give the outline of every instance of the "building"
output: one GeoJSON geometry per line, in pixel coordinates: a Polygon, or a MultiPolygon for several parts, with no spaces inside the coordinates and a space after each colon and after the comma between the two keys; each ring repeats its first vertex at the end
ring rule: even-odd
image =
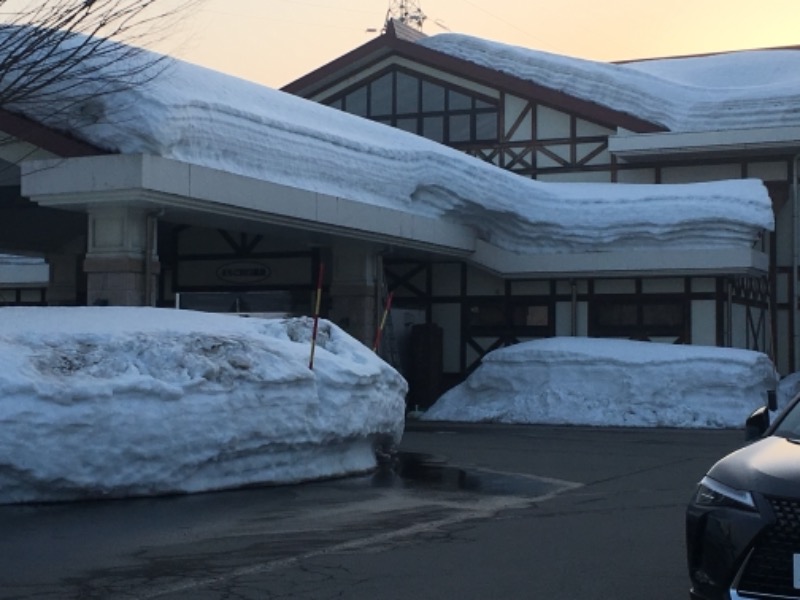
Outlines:
{"type": "Polygon", "coordinates": [[[797,84],[780,80],[769,67],[800,56],[796,48],[614,65],[601,65],[450,34],[428,37],[398,22],[391,22],[383,35],[284,87],[286,91],[436,140],[527,178],[562,182],[675,183],[758,177],[767,184],[776,216],[776,234],[763,237],[761,247],[770,260],[767,269],[710,269],[699,278],[677,264],[637,267],[635,257],[623,268],[611,273],[600,263],[594,273],[574,272],[566,265],[524,280],[486,277],[451,264],[453,286],[449,293],[439,291],[443,265],[391,261],[387,267],[391,283],[432,313],[444,304],[461,305],[459,326],[447,328],[449,336],[459,329],[462,342],[459,365],[450,363],[448,371],[468,370],[486,350],[527,337],[561,335],[607,336],[760,349],[774,356],[782,373],[798,370],[798,321],[796,317],[797,246],[796,203],[797,154],[800,149],[800,123],[791,117],[799,101],[797,84]],[[711,77],[730,77],[738,72],[740,97],[711,77]],[[709,95],[699,100],[681,97],[692,84],[709,95]],[[703,73],[713,82],[704,89],[703,73]]]}
{"type": "MultiPolygon", "coordinates": [[[[410,380],[413,404],[429,405],[443,389],[464,378],[490,349],[528,339],[560,335],[632,338],[666,342],[751,348],[774,355],[782,374],[797,370],[795,286],[797,263],[793,225],[798,123],[757,122],[731,119],[727,129],[681,131],[669,109],[637,96],[637,78],[625,89],[616,70],[609,89],[625,92],[618,105],[597,103],[553,83],[576,63],[551,56],[538,64],[541,83],[521,71],[477,64],[475,55],[498,65],[497,45],[461,36],[426,37],[393,22],[384,34],[285,88],[313,102],[184,64],[175,64],[169,82],[69,104],[50,115],[27,110],[0,113],[0,155],[6,176],[0,203],[0,251],[44,258],[50,270],[44,304],[178,306],[225,312],[311,314],[319,276],[324,288],[323,314],[371,345],[389,293],[394,301],[382,348],[410,380]],[[598,205],[586,212],[587,222],[559,221],[575,182],[587,183],[578,194],[598,205]],[[765,182],[773,203],[758,207],[764,187],[751,181],[706,185],[701,182],[754,178],[765,182]],[[674,216],[674,202],[686,200],[680,218],[674,216]]],[[[587,64],[577,75],[602,75],[606,65],[587,64]]],[[[694,121],[715,110],[713,102],[694,121]]]]}

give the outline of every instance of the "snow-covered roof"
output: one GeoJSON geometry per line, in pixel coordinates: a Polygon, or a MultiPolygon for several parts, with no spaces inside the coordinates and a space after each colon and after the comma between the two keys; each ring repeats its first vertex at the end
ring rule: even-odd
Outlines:
{"type": "Polygon", "coordinates": [[[464,35],[446,33],[418,40],[419,45],[618,111],[661,125],[674,132],[707,131],[800,125],[800,50],[780,50],[744,51],[713,55],[652,60],[613,64],[569,57],[491,41],[464,35]]]}
{"type": "MultiPolygon", "coordinates": [[[[592,252],[636,248],[749,248],[763,229],[773,229],[773,213],[765,186],[756,180],[677,185],[564,184],[529,180],[434,142],[250,82],[171,58],[162,74],[145,83],[109,93],[102,93],[104,68],[117,78],[124,65],[102,65],[94,79],[83,83],[83,96],[76,97],[70,85],[62,98],[56,88],[45,103],[25,101],[6,107],[112,152],[160,156],[328,195],[446,220],[475,228],[478,238],[506,250],[523,254],[592,252]]],[[[136,60],[154,60],[155,54],[143,53],[136,60]]]]}

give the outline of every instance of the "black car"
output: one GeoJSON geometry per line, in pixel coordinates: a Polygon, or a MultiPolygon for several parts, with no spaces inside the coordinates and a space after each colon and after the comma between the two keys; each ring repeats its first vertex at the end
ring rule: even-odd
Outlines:
{"type": "Polygon", "coordinates": [[[770,413],[766,406],[755,411],[747,421],[747,438],[755,441],[718,461],[701,481],[687,509],[686,524],[688,563],[691,586],[690,596],[693,600],[800,599],[800,394],[789,403],[770,426],[770,413]]]}

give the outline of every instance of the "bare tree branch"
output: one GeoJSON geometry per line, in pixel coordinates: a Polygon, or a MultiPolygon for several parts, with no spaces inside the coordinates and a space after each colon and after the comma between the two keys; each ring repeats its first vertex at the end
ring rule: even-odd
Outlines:
{"type": "Polygon", "coordinates": [[[148,52],[145,48],[164,39],[188,11],[199,6],[205,0],[0,0],[0,108],[19,113],[40,115],[48,110],[63,111],[87,101],[145,84],[160,74],[165,66],[166,57],[148,52]]]}

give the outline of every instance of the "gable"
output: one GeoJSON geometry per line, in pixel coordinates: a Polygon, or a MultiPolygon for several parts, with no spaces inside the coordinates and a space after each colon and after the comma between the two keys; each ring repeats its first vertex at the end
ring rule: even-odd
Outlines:
{"type": "Polygon", "coordinates": [[[456,78],[486,89],[513,94],[539,104],[575,115],[590,122],[600,124],[610,129],[623,128],[633,132],[648,132],[663,131],[662,127],[633,116],[507,74],[472,63],[397,37],[390,22],[385,34],[333,61],[282,88],[286,92],[316,100],[349,86],[393,62],[405,65],[413,70],[435,72],[440,79],[456,78]]]}

